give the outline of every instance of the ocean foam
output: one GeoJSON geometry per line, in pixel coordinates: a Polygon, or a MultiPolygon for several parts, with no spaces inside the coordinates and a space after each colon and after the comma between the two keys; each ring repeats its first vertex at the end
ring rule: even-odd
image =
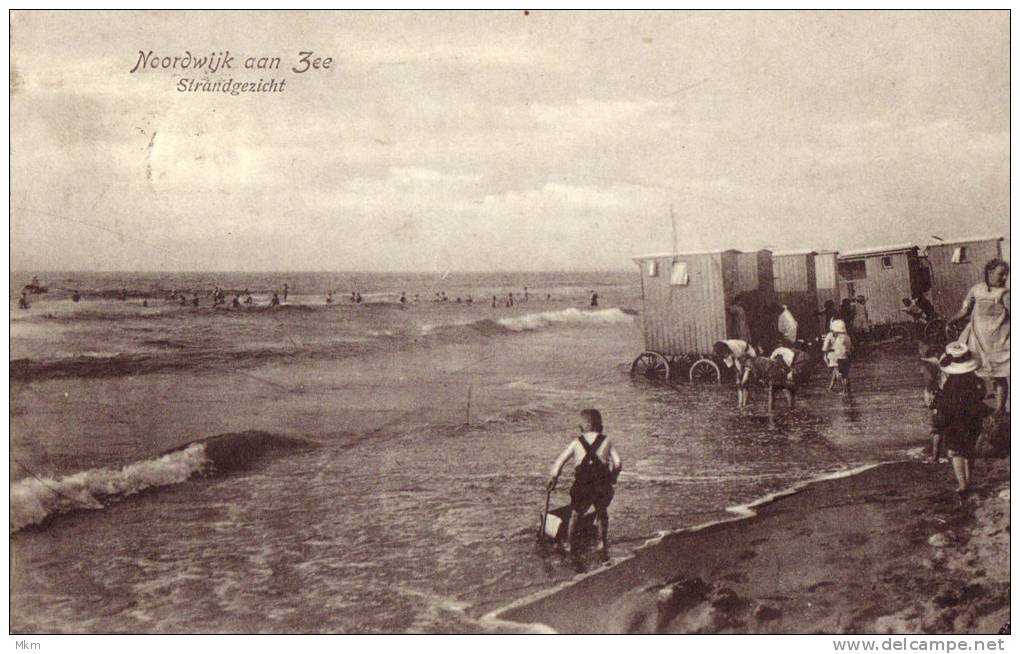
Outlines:
{"type": "Polygon", "coordinates": [[[422,334],[427,335],[441,331],[445,332],[460,328],[470,328],[478,332],[489,335],[541,330],[555,325],[574,324],[578,325],[589,324],[609,324],[632,323],[634,319],[627,311],[617,308],[588,311],[575,308],[562,309],[564,310],[542,312],[495,319],[464,320],[437,324],[424,324],[421,328],[422,334]]]}
{"type": "Polygon", "coordinates": [[[589,324],[608,324],[633,322],[633,317],[618,308],[589,311],[583,311],[576,308],[569,308],[564,310],[543,312],[516,317],[497,319],[497,323],[513,331],[530,331],[543,329],[556,324],[570,323],[589,324]]]}
{"type": "Polygon", "coordinates": [[[19,480],[10,486],[10,533],[15,532],[27,526],[40,523],[52,515],[78,509],[103,509],[105,500],[132,495],[148,488],[168,485],[183,482],[209,464],[204,443],[197,443],[154,459],[132,463],[118,470],[104,468],[88,470],[58,479],[42,479],[30,477],[19,480]]]}

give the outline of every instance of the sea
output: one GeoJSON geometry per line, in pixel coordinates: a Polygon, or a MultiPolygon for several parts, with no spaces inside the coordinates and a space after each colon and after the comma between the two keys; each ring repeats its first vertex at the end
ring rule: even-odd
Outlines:
{"type": "MultiPolygon", "coordinates": [[[[612,565],[666,533],[735,517],[730,508],[826,475],[914,455],[926,438],[928,420],[909,347],[874,348],[854,362],[852,396],[828,393],[822,369],[790,412],[781,399],[775,420],[769,421],[761,392],[740,412],[730,385],[663,384],[630,377],[631,362],[642,352],[640,279],[632,272],[510,274],[248,273],[35,273],[48,292],[29,296],[30,308],[18,309],[18,292],[34,274],[11,274],[10,449],[11,631],[16,632],[131,633],[488,633],[529,629],[489,619],[499,608],[612,565]],[[609,561],[588,554],[572,557],[535,544],[551,463],[579,430],[579,410],[597,407],[625,463],[611,510],[609,561]],[[230,309],[233,294],[247,290],[254,304],[230,309]],[[283,305],[270,308],[268,299],[285,284],[289,287],[283,305]],[[228,306],[211,305],[215,287],[225,289],[228,306]]],[[[550,499],[553,508],[568,503],[569,470],[550,499]]]]}

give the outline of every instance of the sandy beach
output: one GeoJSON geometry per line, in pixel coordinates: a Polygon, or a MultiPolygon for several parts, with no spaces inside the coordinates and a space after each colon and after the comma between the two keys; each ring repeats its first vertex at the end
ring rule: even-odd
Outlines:
{"type": "Polygon", "coordinates": [[[877,466],[855,475],[822,481],[753,509],[756,515],[670,536],[636,553],[635,557],[559,591],[493,616],[501,620],[544,625],[560,633],[949,633],[996,634],[1009,620],[1009,461],[986,459],[978,461],[976,489],[961,503],[954,492],[948,465],[902,462],[877,466]]]}

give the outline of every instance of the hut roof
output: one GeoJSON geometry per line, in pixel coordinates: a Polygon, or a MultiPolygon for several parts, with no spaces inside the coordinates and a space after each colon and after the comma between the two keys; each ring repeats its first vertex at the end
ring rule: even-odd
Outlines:
{"type": "Polygon", "coordinates": [[[731,249],[711,249],[707,250],[690,251],[678,252],[669,252],[652,254],[638,255],[631,258],[635,262],[653,259],[668,258],[672,257],[685,256],[716,254],[727,252],[739,252],[739,250],[731,249]]]}
{"type": "Polygon", "coordinates": [[[712,254],[717,254],[730,252],[739,253],[756,253],[764,251],[771,252],[768,248],[751,248],[747,249],[731,248],[721,248],[717,249],[713,249],[673,252],[667,252],[632,256],[632,260],[636,262],[655,259],[712,254]]]}
{"type": "Polygon", "coordinates": [[[899,245],[877,246],[841,252],[838,256],[838,260],[843,260],[873,256],[878,256],[913,251],[918,249],[916,245],[910,244],[903,244],[899,245]]]}
{"type": "Polygon", "coordinates": [[[1000,241],[1005,239],[1000,235],[998,236],[979,236],[965,237],[953,239],[945,239],[941,241],[927,243],[926,247],[953,246],[975,242],[994,241],[1000,241]]]}
{"type": "Polygon", "coordinates": [[[792,256],[800,256],[813,255],[818,254],[818,251],[810,249],[801,249],[797,250],[777,251],[772,252],[773,257],[792,256]]]}

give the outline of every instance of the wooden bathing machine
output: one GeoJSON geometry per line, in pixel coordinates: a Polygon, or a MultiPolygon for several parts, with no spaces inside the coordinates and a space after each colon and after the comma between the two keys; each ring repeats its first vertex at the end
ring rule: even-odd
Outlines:
{"type": "Polygon", "coordinates": [[[974,237],[941,242],[927,246],[925,251],[930,272],[932,289],[930,299],[937,312],[948,318],[958,312],[970,287],[984,279],[984,266],[991,259],[1002,258],[1002,236],[994,237],[974,237]]]}
{"type": "Polygon", "coordinates": [[[840,253],[837,258],[837,266],[840,296],[848,299],[860,295],[866,296],[869,320],[874,324],[885,324],[903,322],[909,319],[902,311],[902,299],[913,297],[928,291],[931,285],[927,267],[921,260],[916,245],[899,245],[878,247],[840,253]]]}
{"type": "MultiPolygon", "coordinates": [[[[773,299],[772,256],[769,250],[745,252],[730,250],[721,250],[643,255],[633,259],[640,268],[643,310],[641,322],[646,353],[655,355],[671,365],[665,367],[676,373],[701,356],[709,355],[715,342],[735,337],[733,320],[727,310],[739,294],[753,339],[769,337],[771,322],[766,307],[773,299]]],[[[635,368],[640,368],[639,361],[635,361],[635,368]]],[[[653,370],[651,376],[661,376],[653,370]]]]}
{"type": "Polygon", "coordinates": [[[772,256],[775,290],[778,303],[787,306],[798,322],[798,339],[810,339],[819,336],[818,305],[818,296],[815,259],[817,253],[811,249],[798,251],[776,252],[772,256]]]}

